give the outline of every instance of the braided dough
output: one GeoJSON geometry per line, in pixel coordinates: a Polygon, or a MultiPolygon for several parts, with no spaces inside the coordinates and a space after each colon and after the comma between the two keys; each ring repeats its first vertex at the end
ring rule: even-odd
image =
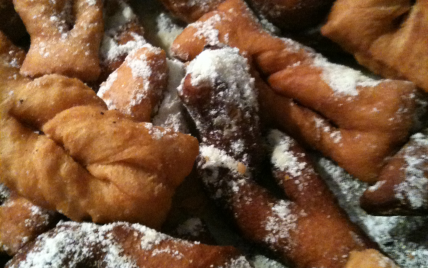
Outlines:
{"type": "Polygon", "coordinates": [[[327,22],[322,29],[322,34],[336,42],[349,52],[353,54],[359,63],[365,66],[375,73],[387,77],[408,79],[428,92],[428,47],[427,43],[428,29],[428,2],[424,0],[418,0],[414,1],[406,0],[385,1],[381,0],[367,0],[363,1],[345,0],[337,0],[334,5],[327,22]]]}
{"type": "Polygon", "coordinates": [[[240,0],[228,0],[219,6],[217,10],[207,14],[198,21],[188,26],[174,42],[171,50],[182,60],[192,60],[207,46],[222,46],[227,45],[239,48],[242,53],[247,53],[253,59],[257,69],[266,77],[275,94],[270,98],[263,96],[271,93],[262,91],[259,95],[272,102],[261,106],[270,109],[265,114],[272,114],[274,125],[288,131],[305,144],[317,149],[334,160],[351,174],[366,182],[375,183],[386,158],[396,151],[407,139],[416,113],[416,89],[412,83],[393,80],[373,80],[350,68],[330,63],[321,56],[291,40],[277,38],[264,31],[244,2],[240,0]],[[293,109],[293,113],[280,112],[293,109]],[[279,102],[286,106],[280,106],[279,102]]]}
{"type": "Polygon", "coordinates": [[[96,96],[94,92],[78,80],[56,75],[47,75],[15,89],[8,102],[9,108],[1,120],[3,136],[0,142],[2,180],[8,187],[37,204],[48,209],[59,211],[75,221],[90,220],[97,222],[110,222],[120,220],[139,222],[158,228],[166,217],[174,190],[191,171],[198,149],[198,142],[190,136],[153,126],[149,123],[138,123],[116,111],[107,111],[104,102],[96,96]],[[45,135],[35,133],[34,129],[41,130],[45,135]]]}
{"type": "Polygon", "coordinates": [[[14,0],[15,8],[21,17],[31,38],[31,45],[22,67],[20,73],[26,76],[37,77],[47,74],[55,73],[78,78],[84,81],[93,81],[97,79],[100,73],[99,58],[99,49],[103,32],[103,25],[102,0],[59,0],[55,1],[43,0],[38,1],[26,0],[14,0]],[[75,21],[72,20],[75,15],[75,21]]]}

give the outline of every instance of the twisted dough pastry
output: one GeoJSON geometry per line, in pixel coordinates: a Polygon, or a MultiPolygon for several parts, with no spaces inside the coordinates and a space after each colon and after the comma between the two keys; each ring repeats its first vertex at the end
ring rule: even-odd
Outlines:
{"type": "Polygon", "coordinates": [[[351,174],[366,182],[375,182],[380,171],[385,163],[385,159],[398,149],[407,139],[416,113],[416,90],[412,83],[402,81],[388,80],[375,81],[364,76],[360,73],[346,67],[330,63],[319,55],[291,40],[277,38],[264,31],[243,1],[239,0],[228,0],[219,6],[217,10],[207,14],[198,21],[188,26],[175,41],[172,47],[174,54],[183,60],[190,60],[200,53],[206,45],[221,46],[227,45],[239,48],[241,52],[251,56],[256,66],[267,79],[274,93],[262,90],[260,94],[262,99],[270,101],[267,105],[261,104],[269,110],[264,113],[270,115],[275,125],[291,133],[303,143],[319,150],[334,160],[351,174]]]}
{"type": "Polygon", "coordinates": [[[11,268],[50,267],[54,268],[67,267],[128,267],[137,268],[180,267],[187,268],[210,267],[231,267],[248,268],[252,267],[236,248],[228,246],[210,246],[197,243],[193,243],[173,238],[141,225],[122,222],[100,226],[90,223],[65,222],[58,224],[56,228],[38,237],[36,241],[17,254],[5,267],[11,268]]]}
{"type": "Polygon", "coordinates": [[[34,77],[55,73],[78,78],[84,81],[93,81],[97,79],[100,73],[99,58],[99,48],[103,32],[103,25],[102,0],[59,0],[55,1],[43,0],[38,1],[26,0],[14,0],[15,8],[21,17],[31,38],[31,45],[20,72],[24,75],[34,77]]]}
{"type": "Polygon", "coordinates": [[[273,131],[269,137],[274,149],[272,157],[275,177],[287,196],[287,200],[280,200],[254,182],[253,178],[260,176],[255,171],[262,161],[261,136],[259,125],[257,98],[253,80],[250,76],[248,62],[239,54],[237,49],[224,48],[216,50],[206,50],[190,63],[187,69],[187,74],[180,89],[180,95],[190,115],[195,122],[201,141],[197,170],[210,194],[216,200],[227,210],[245,237],[272,250],[285,263],[291,262],[296,267],[345,267],[350,251],[359,251],[376,246],[351,222],[339,207],[335,199],[322,180],[314,170],[304,151],[294,140],[278,131],[273,131]]]}
{"type": "Polygon", "coordinates": [[[129,54],[125,61],[117,70],[113,72],[101,86],[97,94],[101,98],[105,101],[109,109],[116,109],[135,118],[137,121],[150,122],[153,114],[159,104],[163,93],[166,89],[168,81],[166,55],[164,51],[150,45],[146,45],[129,54]]]}
{"type": "Polygon", "coordinates": [[[174,190],[191,171],[198,149],[198,144],[195,138],[145,123],[137,123],[128,117],[116,111],[107,111],[104,102],[97,97],[93,91],[78,80],[56,75],[48,75],[14,89],[7,103],[7,109],[3,109],[1,118],[2,138],[0,142],[2,180],[8,187],[36,204],[51,210],[57,210],[73,220],[79,221],[91,219],[95,222],[110,222],[120,220],[139,222],[158,228],[166,217],[174,190]],[[45,135],[41,133],[33,130],[41,130],[45,135]]]}
{"type": "Polygon", "coordinates": [[[428,28],[428,2],[424,0],[396,0],[392,1],[374,0],[357,1],[349,0],[337,0],[334,5],[327,22],[322,29],[322,34],[336,42],[349,52],[353,54],[357,61],[375,73],[387,77],[408,79],[428,92],[428,48],[427,44],[428,28]]]}

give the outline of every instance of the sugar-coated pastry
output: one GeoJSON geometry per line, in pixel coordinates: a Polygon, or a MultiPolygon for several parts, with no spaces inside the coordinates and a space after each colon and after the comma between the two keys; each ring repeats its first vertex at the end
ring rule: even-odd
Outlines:
{"type": "Polygon", "coordinates": [[[259,166],[263,152],[258,113],[258,101],[255,80],[250,74],[250,67],[247,60],[239,54],[239,50],[235,48],[223,48],[214,50],[206,50],[196,57],[187,67],[187,74],[179,90],[182,99],[197,128],[201,143],[197,169],[210,195],[223,206],[234,220],[240,231],[246,238],[271,250],[285,263],[290,263],[297,267],[344,267],[351,250],[359,251],[376,246],[364,234],[360,229],[353,224],[339,207],[330,191],[314,170],[304,151],[294,140],[278,131],[271,132],[269,140],[273,150],[271,158],[275,177],[288,198],[287,200],[279,199],[257,184],[253,179],[258,176],[259,166]]]}
{"type": "Polygon", "coordinates": [[[390,160],[380,173],[379,180],[376,184],[368,188],[361,199],[361,204],[364,209],[371,213],[384,215],[415,214],[425,214],[428,210],[428,139],[426,131],[412,135],[409,142],[395,155],[390,160]]]}
{"type": "Polygon", "coordinates": [[[110,110],[114,109],[131,116],[138,121],[150,122],[160,102],[168,83],[166,55],[164,51],[147,44],[128,55],[122,65],[110,75],[106,81],[101,85],[97,95],[105,101],[110,110]]]}
{"type": "Polygon", "coordinates": [[[198,144],[195,138],[146,123],[138,123],[117,111],[107,111],[104,103],[93,91],[78,80],[57,75],[48,75],[18,87],[14,88],[8,99],[8,110],[3,110],[1,119],[2,137],[0,142],[2,182],[11,189],[38,205],[52,210],[56,210],[77,221],[90,220],[97,222],[109,222],[121,220],[144,223],[149,226],[159,228],[167,215],[174,190],[191,171],[198,149],[198,144]]]}
{"type": "Polygon", "coordinates": [[[16,254],[20,248],[33,240],[39,235],[54,227],[54,225],[59,221],[59,214],[52,211],[47,210],[35,205],[25,198],[19,196],[15,193],[9,191],[4,185],[0,185],[0,194],[5,200],[1,202],[0,211],[0,252],[5,252],[10,255],[16,254]]]}
{"type": "Polygon", "coordinates": [[[182,268],[216,267],[221,268],[251,268],[250,263],[239,252],[236,248],[229,246],[212,246],[176,239],[153,230],[142,225],[119,222],[100,226],[90,223],[61,222],[56,228],[40,236],[32,243],[19,252],[5,267],[12,268],[32,268],[45,267],[58,268],[67,267],[71,268],[84,267],[110,267],[149,268],[167,267],[182,268]]]}
{"type": "Polygon", "coordinates": [[[427,44],[428,28],[428,2],[424,0],[418,0],[414,1],[406,0],[387,1],[377,0],[356,1],[352,0],[337,0],[333,7],[327,22],[321,30],[324,35],[336,42],[349,52],[353,54],[357,61],[375,73],[392,78],[404,78],[413,82],[428,92],[428,48],[427,44]]]}
{"type": "Polygon", "coordinates": [[[20,72],[25,76],[38,77],[47,74],[59,74],[71,77],[75,77],[85,81],[95,81],[98,77],[100,73],[99,50],[103,32],[103,25],[102,0],[59,0],[55,1],[43,0],[38,1],[26,0],[15,0],[14,3],[15,8],[22,19],[31,38],[31,45],[20,72]]]}
{"type": "MultiPolygon", "coordinates": [[[[414,123],[413,119],[416,114],[417,92],[413,84],[409,82],[393,80],[373,80],[354,70],[347,67],[331,63],[318,54],[290,39],[278,38],[263,30],[254,16],[242,0],[229,0],[218,6],[216,11],[206,14],[198,21],[189,25],[175,41],[172,47],[173,52],[182,60],[192,60],[207,46],[230,46],[239,48],[241,52],[251,56],[256,67],[267,80],[270,86],[277,94],[291,99],[309,111],[315,112],[317,116],[310,117],[285,115],[276,118],[274,124],[287,131],[300,134],[294,136],[306,145],[317,149],[334,160],[349,172],[365,182],[375,183],[378,175],[385,162],[386,158],[390,156],[405,142],[414,123]]],[[[283,109],[280,107],[271,107],[271,109],[283,109]]]]}

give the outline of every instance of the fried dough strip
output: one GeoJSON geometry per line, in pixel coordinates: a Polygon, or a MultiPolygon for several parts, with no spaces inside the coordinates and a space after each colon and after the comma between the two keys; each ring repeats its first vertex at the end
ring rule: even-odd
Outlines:
{"type": "Polygon", "coordinates": [[[361,198],[361,206],[367,211],[374,214],[388,215],[407,214],[425,214],[428,210],[428,139],[426,131],[424,132],[415,134],[411,137],[409,142],[393,157],[383,169],[379,177],[379,181],[367,190],[361,198]]]}
{"type": "Polygon", "coordinates": [[[47,74],[55,73],[78,78],[84,81],[93,81],[97,79],[100,73],[99,58],[99,49],[102,37],[103,27],[102,0],[96,0],[92,1],[84,0],[59,0],[55,1],[43,0],[38,1],[26,0],[14,0],[15,8],[21,17],[31,38],[31,46],[22,67],[20,71],[24,76],[38,77],[47,74]]]}
{"type": "Polygon", "coordinates": [[[344,267],[350,252],[354,250],[359,251],[376,246],[364,235],[360,229],[350,222],[346,215],[339,207],[332,194],[322,180],[315,172],[302,149],[290,138],[278,132],[274,132],[271,140],[275,149],[272,157],[276,170],[275,175],[290,200],[282,200],[275,197],[251,179],[261,160],[261,138],[257,113],[258,107],[254,81],[250,76],[248,62],[239,54],[237,49],[225,48],[216,50],[206,50],[190,63],[187,69],[187,73],[180,90],[181,97],[192,118],[195,122],[201,139],[200,155],[198,161],[198,171],[211,196],[227,209],[245,237],[274,251],[284,263],[290,262],[297,267],[344,267]],[[290,169],[284,169],[277,163],[282,163],[290,169]],[[290,148],[285,147],[287,141],[290,148]],[[234,67],[231,71],[228,66],[234,67]]]}
{"type": "Polygon", "coordinates": [[[336,42],[346,50],[354,55],[358,62],[376,73],[386,77],[408,79],[428,92],[428,47],[426,43],[428,32],[428,2],[423,0],[412,1],[408,0],[396,0],[392,1],[374,0],[357,1],[349,0],[340,0],[335,2],[327,22],[321,29],[322,34],[336,42]]]}
{"type": "Polygon", "coordinates": [[[137,123],[128,117],[116,111],[106,111],[105,104],[97,97],[93,91],[78,80],[56,75],[48,75],[20,87],[15,88],[8,102],[11,107],[7,116],[3,117],[1,121],[3,136],[0,142],[2,180],[8,187],[37,204],[46,208],[59,211],[74,220],[80,221],[90,219],[96,222],[110,222],[120,220],[139,222],[158,228],[166,217],[174,190],[191,170],[197,153],[197,143],[194,138],[145,123],[137,123]],[[33,131],[42,130],[45,136],[33,131]]]}
{"type": "MultiPolygon", "coordinates": [[[[252,57],[256,66],[266,78],[276,94],[292,99],[308,110],[297,109],[301,115],[286,114],[274,118],[274,125],[279,126],[288,131],[292,128],[301,135],[300,139],[305,144],[317,149],[337,162],[350,173],[364,181],[374,183],[388,156],[392,154],[406,141],[413,123],[413,118],[416,112],[416,89],[410,82],[383,80],[376,81],[364,76],[360,73],[346,67],[330,63],[321,56],[291,40],[277,38],[264,31],[246,5],[240,0],[228,0],[219,6],[217,10],[207,14],[198,21],[188,26],[174,42],[172,49],[176,56],[183,60],[191,60],[202,51],[205,46],[222,46],[227,45],[239,48],[242,53],[246,53],[252,57]],[[317,114],[307,118],[303,118],[303,113],[309,113],[309,110],[317,114]]],[[[281,110],[281,107],[273,107],[269,109],[281,110]]]]}
{"type": "Polygon", "coordinates": [[[153,47],[150,45],[146,45],[128,55],[124,63],[115,71],[110,75],[106,82],[102,84],[97,94],[101,98],[105,101],[109,109],[115,109],[134,118],[138,121],[146,122],[150,122],[153,115],[161,99],[163,93],[166,89],[168,82],[166,55],[164,51],[158,48],[153,47]]]}
{"type": "Polygon", "coordinates": [[[252,267],[236,248],[228,246],[210,246],[197,243],[193,243],[173,238],[141,225],[121,222],[100,226],[90,223],[82,223],[66,222],[60,224],[54,229],[38,237],[36,241],[21,251],[5,267],[44,267],[48,266],[53,268],[68,267],[93,267],[101,264],[106,267],[130,267],[134,268],[183,267],[189,268],[206,267],[235,267],[248,268],[252,267]]]}

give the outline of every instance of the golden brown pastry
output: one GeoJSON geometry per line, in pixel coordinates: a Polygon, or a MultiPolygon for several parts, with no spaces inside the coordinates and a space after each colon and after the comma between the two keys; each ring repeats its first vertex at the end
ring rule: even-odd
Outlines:
{"type": "MultiPolygon", "coordinates": [[[[28,200],[17,195],[13,192],[8,191],[6,199],[0,206],[0,251],[5,252],[11,256],[17,253],[19,249],[36,238],[39,235],[54,227],[59,219],[59,215],[52,211],[47,210],[35,205],[28,200]]],[[[5,186],[1,186],[3,190],[7,188],[5,186]]]]}
{"type": "Polygon", "coordinates": [[[36,204],[51,210],[56,210],[77,221],[90,220],[97,222],[109,222],[121,220],[132,222],[139,222],[158,228],[166,217],[174,190],[191,171],[199,147],[195,138],[153,125],[149,123],[137,123],[130,118],[116,111],[107,111],[104,102],[97,97],[93,91],[78,80],[56,75],[48,75],[14,89],[8,101],[9,110],[1,118],[2,138],[0,142],[2,180],[8,187],[36,204]]]}
{"type": "Polygon", "coordinates": [[[271,159],[274,169],[274,175],[287,196],[287,200],[278,199],[256,183],[252,178],[257,178],[263,154],[260,128],[259,127],[257,95],[254,78],[250,77],[248,61],[240,55],[238,49],[224,48],[215,50],[206,50],[199,55],[188,65],[187,74],[180,89],[182,99],[197,128],[201,143],[198,161],[198,172],[211,196],[223,206],[234,220],[244,237],[255,243],[260,244],[270,249],[285,263],[289,262],[296,267],[344,267],[351,250],[359,251],[376,246],[364,235],[360,229],[350,222],[346,215],[339,207],[330,191],[314,170],[306,154],[294,140],[278,131],[270,132],[269,139],[273,151],[271,159]]]}
{"type": "Polygon", "coordinates": [[[410,141],[395,155],[390,159],[388,163],[381,171],[378,182],[367,190],[361,198],[361,206],[367,211],[374,214],[388,215],[413,214],[425,214],[428,210],[428,139],[426,131],[412,135],[410,141]]]}
{"type": "Polygon", "coordinates": [[[20,73],[26,76],[37,77],[47,74],[55,73],[78,78],[84,81],[93,81],[97,79],[100,73],[99,58],[99,47],[102,39],[103,27],[102,0],[96,0],[92,1],[84,0],[61,0],[55,1],[43,0],[39,1],[23,0],[14,0],[15,9],[16,9],[23,21],[31,38],[31,45],[22,67],[20,73]]]}
{"type": "Polygon", "coordinates": [[[397,78],[406,78],[428,92],[428,47],[426,43],[428,34],[428,2],[423,0],[412,1],[408,0],[397,0],[393,1],[373,0],[360,1],[348,0],[337,0],[334,5],[327,22],[322,29],[323,34],[339,44],[346,50],[354,55],[358,62],[376,73],[386,77],[397,78]]]}
{"type": "MultiPolygon", "coordinates": [[[[350,68],[328,62],[325,58],[289,39],[275,37],[264,31],[244,2],[240,0],[228,0],[219,6],[217,10],[207,14],[198,21],[188,26],[174,42],[172,49],[176,56],[183,60],[192,60],[207,46],[230,46],[239,48],[241,52],[251,56],[256,67],[267,80],[270,86],[277,95],[292,99],[294,103],[284,100],[290,105],[297,104],[296,113],[274,117],[274,125],[290,132],[304,144],[316,149],[334,160],[351,174],[366,182],[374,183],[387,157],[391,156],[408,138],[416,111],[416,89],[412,83],[394,80],[373,80],[350,68]],[[304,114],[311,114],[307,118],[304,114]]],[[[284,107],[271,107],[269,109],[280,111],[284,107]]],[[[272,105],[281,101],[273,99],[272,105]]],[[[263,91],[260,95],[268,94],[263,91]]]]}
{"type": "Polygon", "coordinates": [[[146,45],[141,48],[131,53],[120,67],[110,75],[106,81],[101,86],[97,95],[104,100],[110,110],[114,109],[131,116],[138,121],[146,122],[150,122],[152,117],[158,106],[168,83],[166,55],[164,51],[150,45],[146,45]]]}
{"type": "Polygon", "coordinates": [[[54,268],[67,267],[128,267],[133,268],[184,267],[188,268],[209,267],[224,267],[251,268],[250,263],[235,248],[228,246],[211,246],[175,239],[139,224],[132,224],[121,222],[100,226],[90,223],[65,222],[58,224],[56,228],[38,237],[36,241],[21,251],[5,267],[50,267],[54,268]]]}
{"type": "Polygon", "coordinates": [[[358,252],[355,251],[351,252],[350,258],[345,267],[346,268],[398,268],[398,266],[392,261],[384,256],[379,252],[373,249],[369,249],[364,251],[358,252]]]}

